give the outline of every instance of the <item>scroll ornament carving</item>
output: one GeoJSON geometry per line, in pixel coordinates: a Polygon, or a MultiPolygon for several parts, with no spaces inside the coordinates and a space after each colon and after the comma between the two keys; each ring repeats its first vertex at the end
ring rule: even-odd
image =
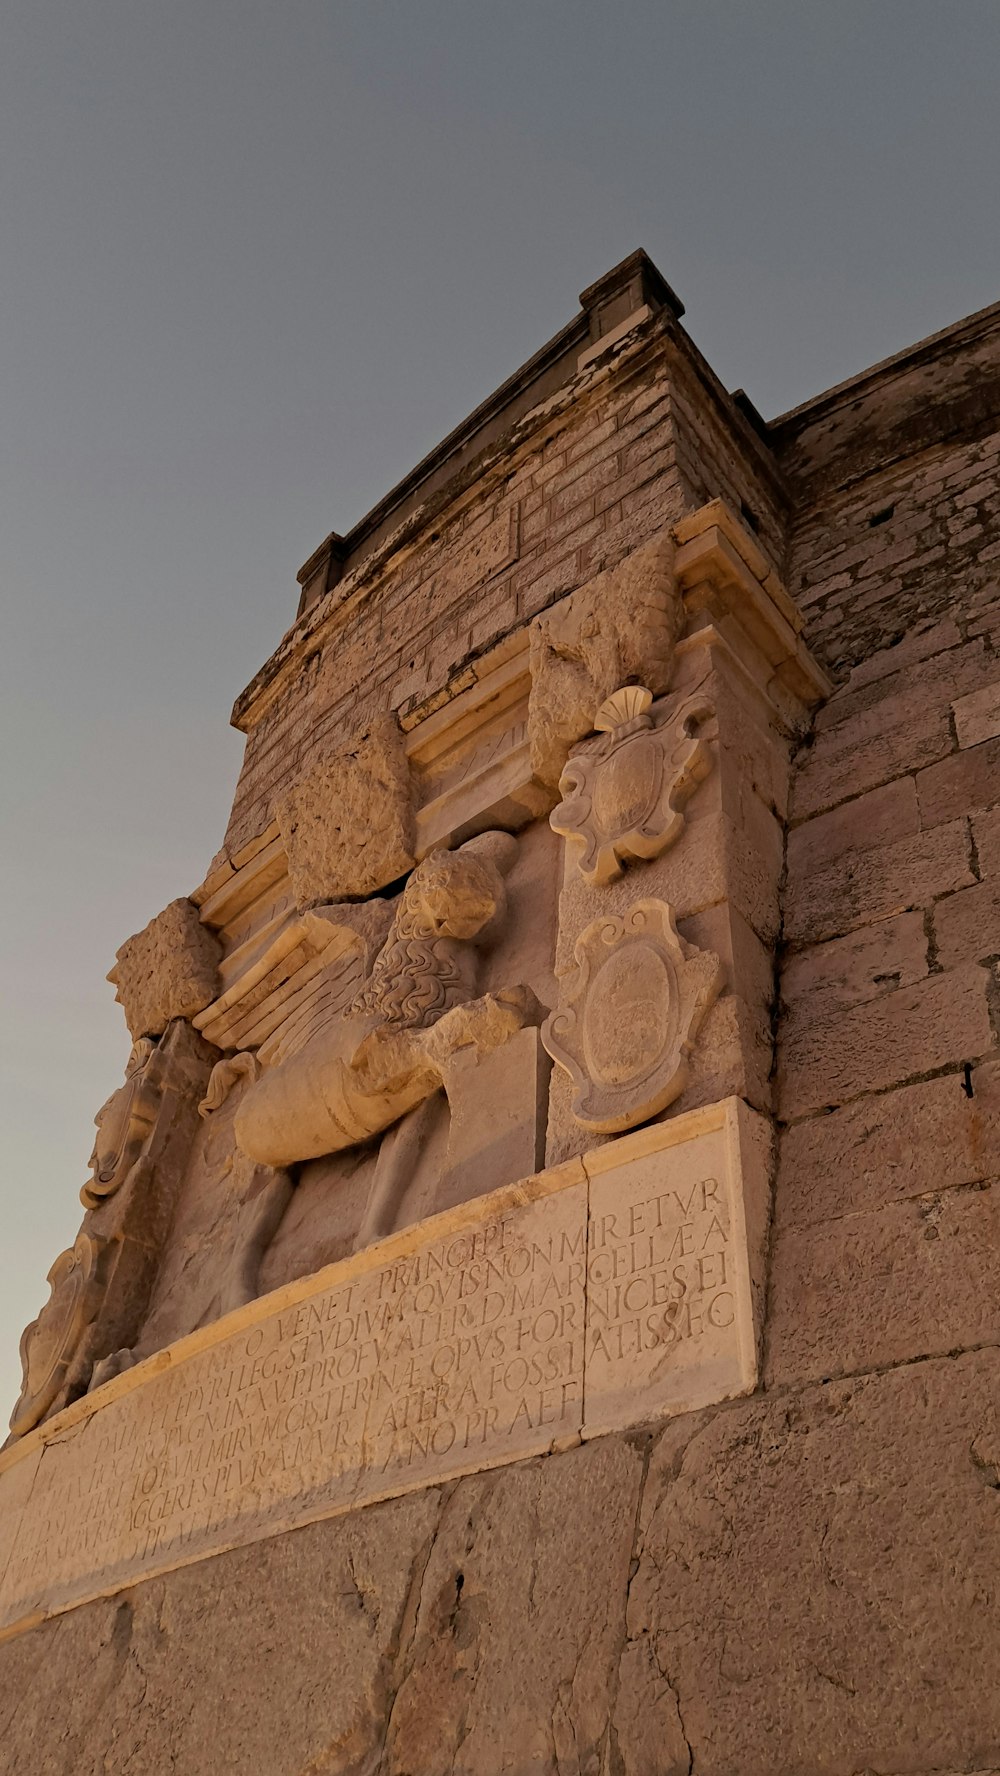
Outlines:
{"type": "Polygon", "coordinates": [[[599,707],[594,726],[607,737],[585,753],[571,756],[560,779],[561,801],[550,815],[551,828],[580,849],[579,868],[588,885],[604,885],[622,873],[625,859],[650,859],[660,855],[679,837],[684,825],[683,807],[713,765],[710,747],[693,730],[715,712],[706,698],[696,694],[687,699],[667,724],[657,727],[650,712],[652,693],[641,685],[620,688],[599,707]]]}
{"type": "Polygon", "coordinates": [[[678,936],[672,908],[664,901],[639,900],[623,918],[613,916],[594,921],[583,931],[575,946],[576,970],[567,980],[565,998],[542,1026],[542,1041],[553,1060],[568,1073],[574,1084],[573,1115],[583,1127],[607,1135],[636,1127],[678,1098],[687,1081],[688,1060],[700,1025],[721,984],[721,966],[717,955],[692,948],[678,936]]]}
{"type": "Polygon", "coordinates": [[[236,1138],[242,1150],[263,1165],[280,1166],[346,1149],[381,1133],[441,1087],[452,1052],[473,1045],[486,1052],[541,1015],[531,990],[520,986],[476,997],[479,949],[490,942],[502,924],[507,902],[503,878],[517,851],[516,839],[495,831],[471,840],[454,852],[431,852],[414,871],[402,894],[391,927],[364,984],[345,1010],[316,1031],[302,1049],[264,1072],[248,1089],[236,1113],[236,1138]]]}
{"type": "Polygon", "coordinates": [[[9,1421],[13,1436],[23,1435],[49,1413],[74,1382],[73,1367],[85,1332],[97,1313],[104,1293],[102,1261],[108,1242],[83,1229],[72,1247],[57,1257],[48,1274],[50,1296],[38,1317],[26,1327],[21,1339],[22,1389],[9,1421]]]}
{"type": "Polygon", "coordinates": [[[210,1076],[207,1091],[198,1108],[200,1117],[205,1119],[221,1107],[238,1081],[243,1077],[251,1083],[260,1076],[261,1066],[255,1054],[249,1051],[241,1051],[235,1055],[225,1057],[215,1065],[210,1076]]]}
{"type": "Polygon", "coordinates": [[[530,629],[531,691],[529,701],[529,734],[533,772],[540,783],[556,788],[570,747],[592,732],[594,710],[620,686],[632,683],[648,685],[656,697],[668,691],[676,646],[684,621],[683,602],[673,574],[674,546],[668,533],[638,550],[536,619],[530,629]]]}

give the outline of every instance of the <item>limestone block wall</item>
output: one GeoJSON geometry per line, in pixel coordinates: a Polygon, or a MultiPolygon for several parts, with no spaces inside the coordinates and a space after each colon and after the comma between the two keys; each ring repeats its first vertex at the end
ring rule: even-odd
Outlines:
{"type": "Polygon", "coordinates": [[[332,594],[308,609],[286,637],[275,661],[287,661],[281,682],[255,682],[237,703],[236,720],[249,736],[226,841],[231,856],[268,825],[276,793],[316,755],[339,748],[375,710],[394,709],[406,728],[492,645],[711,498],[722,496],[758,528],[776,566],[781,566],[785,494],[776,464],[668,309],[642,321],[600,359],[583,362],[552,400],[532,410],[481,451],[471,468],[398,524],[385,540],[362,538],[332,594]]]}
{"type": "MultiPolygon", "coordinates": [[[[454,819],[455,798],[491,769],[492,709],[528,709],[526,624],[669,530],[685,624],[659,722],[695,690],[711,698],[701,735],[712,754],[675,842],[602,888],[587,884],[545,817],[555,797],[511,773],[483,794],[519,834],[506,931],[479,967],[482,992],[527,977],[548,1010],[557,1003],[581,929],[652,894],[676,907],[680,939],[721,959],[721,983],[693,1051],[687,1091],[660,1118],[734,1094],[774,1121],[777,1157],[762,1286],[760,1367],[753,1393],[417,1490],[209,1556],[73,1608],[0,1644],[0,1769],[25,1776],[255,1771],[281,1776],[999,1776],[1000,1328],[996,1188],[1000,1187],[1000,662],[994,644],[1000,613],[1000,311],[987,311],[764,429],[724,395],[677,325],[677,305],[650,284],[651,310],[613,343],[572,335],[572,368],[434,495],[343,562],[343,577],[314,597],[236,711],[249,743],[226,852],[194,900],[221,943],[219,998],[194,1021],[225,1052],[268,1052],[259,1009],[230,986],[277,932],[257,993],[262,1008],[282,968],[299,968],[305,997],[322,960],[377,951],[390,916],[364,907],[287,911],[287,876],[271,814],[282,787],[378,712],[395,711],[416,780],[432,786],[415,831],[454,819]],[[800,640],[826,665],[833,682],[813,717],[803,662],[800,640]],[[446,723],[478,740],[458,770],[436,751],[446,723]],[[800,639],[776,575],[782,573],[805,618],[800,639]]],[[[375,1154],[310,1159],[263,1261],[261,1286],[270,1290],[354,1249],[375,1154]]],[[[539,1164],[577,1158],[603,1141],[574,1121],[566,1076],[527,1069],[516,1144],[537,1138],[539,1164]]],[[[177,1213],[179,1268],[211,1226],[207,1159],[177,1213]]],[[[402,1227],[434,1206],[419,1166],[440,1165],[447,1133],[428,1122],[402,1227]]],[[[225,1116],[254,1081],[249,1061],[225,1116]]]]}

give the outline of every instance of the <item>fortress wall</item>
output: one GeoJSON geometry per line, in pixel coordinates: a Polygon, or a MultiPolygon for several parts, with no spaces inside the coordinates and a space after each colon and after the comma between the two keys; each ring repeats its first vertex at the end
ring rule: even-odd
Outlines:
{"type": "Polygon", "coordinates": [[[314,756],[343,747],[378,709],[393,708],[406,725],[451,682],[461,689],[472,661],[593,576],[615,565],[670,524],[718,496],[749,515],[776,563],[783,557],[784,492],[775,464],[676,322],[662,320],[646,330],[650,336],[598,367],[584,367],[554,401],[524,419],[499,443],[469,489],[410,521],[411,535],[358,563],[328,596],[329,615],[270,706],[249,725],[246,751],[225,843],[231,856],[268,825],[276,792],[314,756]]]}
{"type": "MultiPolygon", "coordinates": [[[[785,840],[767,948],[754,937],[758,1025],[776,965],[775,1069],[754,1101],[774,1107],[778,1144],[758,1379],[753,1393],[416,1491],[220,1553],[70,1610],[0,1645],[0,1769],[14,1776],[206,1776],[252,1770],[266,1776],[969,1776],[1000,1776],[1000,1696],[991,1676],[1000,1655],[1000,1230],[994,1193],[1000,1185],[1000,667],[993,638],[1000,613],[1000,400],[995,372],[1000,316],[979,316],[771,426],[772,465],[741,412],[727,414],[671,322],[574,400],[543,441],[525,439],[392,561],[327,635],[314,608],[293,631],[316,641],[252,729],[228,843],[232,853],[267,824],[273,788],[386,694],[406,724],[477,652],[717,493],[749,507],[771,562],[784,553],[809,642],[836,682],[793,756],[790,788],[767,799],[785,840]],[[516,555],[463,597],[457,562],[515,510],[516,555]],[[340,675],[357,672],[362,701],[340,675]]],[[[718,731],[730,763],[705,784],[705,810],[761,800],[735,694],[718,731]]],[[[689,827],[666,859],[635,865],[673,898],[687,858],[718,865],[695,802],[689,827]]],[[[739,973],[731,854],[722,851],[724,893],[683,927],[699,944],[730,920],[729,981],[739,973]]]]}

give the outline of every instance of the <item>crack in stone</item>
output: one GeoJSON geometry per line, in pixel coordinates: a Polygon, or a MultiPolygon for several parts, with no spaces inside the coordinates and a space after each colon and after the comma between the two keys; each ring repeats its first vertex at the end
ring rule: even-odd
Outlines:
{"type": "Polygon", "coordinates": [[[427,1539],[422,1558],[417,1555],[393,1640],[386,1650],[386,1663],[397,1666],[398,1676],[395,1685],[387,1683],[387,1698],[382,1736],[371,1765],[373,1776],[384,1776],[387,1770],[386,1759],[394,1711],[400,1692],[410,1673],[407,1666],[416,1638],[422,1602],[423,1585],[445,1512],[446,1498],[443,1492],[437,1494],[439,1506],[437,1520],[427,1539]],[[409,1620],[410,1626],[408,1636],[406,1632],[409,1620]]]}

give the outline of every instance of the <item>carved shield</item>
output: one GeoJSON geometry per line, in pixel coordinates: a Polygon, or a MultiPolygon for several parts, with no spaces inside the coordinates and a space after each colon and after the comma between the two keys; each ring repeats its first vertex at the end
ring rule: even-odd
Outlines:
{"type": "Polygon", "coordinates": [[[719,957],[684,945],[676,930],[672,908],[665,902],[648,899],[637,902],[624,918],[610,917],[592,922],[579,937],[575,951],[577,970],[567,981],[566,999],[542,1026],[542,1040],[548,1053],[570,1076],[576,1087],[572,1111],[578,1123],[599,1133],[613,1133],[637,1126],[673,1101],[686,1085],[687,1061],[697,1030],[722,981],[719,957]]]}
{"type": "Polygon", "coordinates": [[[606,740],[568,760],[559,784],[562,799],[550,816],[552,829],[583,849],[578,866],[590,885],[601,885],[622,874],[624,860],[656,858],[680,836],[684,823],[683,806],[711,768],[712,758],[707,742],[691,733],[694,725],[714,713],[704,697],[689,698],[669,722],[657,728],[647,711],[651,698],[641,687],[627,687],[606,701],[598,715],[597,726],[610,728],[606,740]],[[638,695],[644,700],[636,709],[638,695]]]}

